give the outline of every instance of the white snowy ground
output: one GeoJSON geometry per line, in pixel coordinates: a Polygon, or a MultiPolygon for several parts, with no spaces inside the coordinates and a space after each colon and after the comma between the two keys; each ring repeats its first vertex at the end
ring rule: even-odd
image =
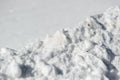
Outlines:
{"type": "Polygon", "coordinates": [[[40,38],[41,38],[47,34],[53,34],[55,31],[61,29],[59,28],[72,27],[76,25],[74,24],[77,24],[81,21],[85,19],[86,16],[92,15],[98,13],[100,13],[104,11],[108,8],[115,5],[119,5],[120,4],[120,0],[0,0],[0,47],[7,47],[15,49],[17,49],[22,46],[22,45],[30,40],[34,41],[35,39],[40,38]]]}
{"type": "Polygon", "coordinates": [[[117,7],[113,7],[98,15],[91,16],[84,20],[78,27],[70,29],[64,29],[60,31],[57,31],[54,35],[45,37],[45,40],[29,44],[22,49],[20,49],[17,51],[13,49],[7,48],[1,48],[0,51],[0,80],[120,80],[120,6],[115,6],[117,7]]]}

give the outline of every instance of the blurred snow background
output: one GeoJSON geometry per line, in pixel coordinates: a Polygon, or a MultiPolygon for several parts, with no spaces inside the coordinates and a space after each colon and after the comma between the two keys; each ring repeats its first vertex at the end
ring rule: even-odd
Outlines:
{"type": "Polygon", "coordinates": [[[33,41],[40,38],[44,38],[46,34],[51,34],[55,33],[55,31],[60,29],[63,28],[69,27],[73,27],[77,26],[78,23],[83,20],[88,16],[103,12],[108,8],[112,6],[118,5],[120,4],[120,0],[0,0],[0,47],[7,47],[15,49],[22,47],[22,45],[30,41],[33,41]]]}

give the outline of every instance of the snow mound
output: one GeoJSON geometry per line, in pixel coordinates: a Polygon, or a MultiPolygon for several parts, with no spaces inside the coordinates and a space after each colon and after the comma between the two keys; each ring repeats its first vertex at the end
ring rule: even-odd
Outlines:
{"type": "Polygon", "coordinates": [[[49,35],[44,39],[46,40],[35,42],[37,43],[30,44],[23,49],[19,50],[21,51],[16,51],[12,49],[6,48],[1,48],[0,51],[0,80],[120,80],[120,7],[116,6],[111,8],[104,12],[104,13],[88,17],[85,21],[81,22],[81,23],[77,28],[69,29],[64,29],[56,32],[54,35],[50,36],[49,35]]]}

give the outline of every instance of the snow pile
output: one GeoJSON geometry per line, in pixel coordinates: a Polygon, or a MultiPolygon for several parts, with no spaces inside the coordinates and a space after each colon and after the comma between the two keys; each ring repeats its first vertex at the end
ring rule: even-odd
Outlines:
{"type": "Polygon", "coordinates": [[[69,29],[64,29],[60,31],[58,31],[52,36],[47,36],[44,41],[39,41],[33,44],[31,44],[27,46],[23,49],[19,51],[16,51],[12,49],[6,48],[1,48],[0,51],[0,80],[120,80],[120,7],[114,7],[109,9],[105,12],[101,14],[95,15],[88,18],[77,27],[79,28],[69,29]]]}

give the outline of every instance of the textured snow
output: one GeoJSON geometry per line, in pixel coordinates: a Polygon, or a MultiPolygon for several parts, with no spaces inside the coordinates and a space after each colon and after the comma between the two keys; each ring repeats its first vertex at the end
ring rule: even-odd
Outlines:
{"type": "Polygon", "coordinates": [[[104,12],[105,13],[95,15],[88,17],[85,21],[81,22],[79,26],[77,28],[69,29],[65,29],[58,31],[53,35],[52,36],[48,35],[43,41],[38,41],[32,44],[29,44],[22,49],[21,48],[18,52],[12,49],[6,48],[1,48],[0,51],[0,80],[120,80],[120,7],[116,6],[111,8],[104,12]]]}

